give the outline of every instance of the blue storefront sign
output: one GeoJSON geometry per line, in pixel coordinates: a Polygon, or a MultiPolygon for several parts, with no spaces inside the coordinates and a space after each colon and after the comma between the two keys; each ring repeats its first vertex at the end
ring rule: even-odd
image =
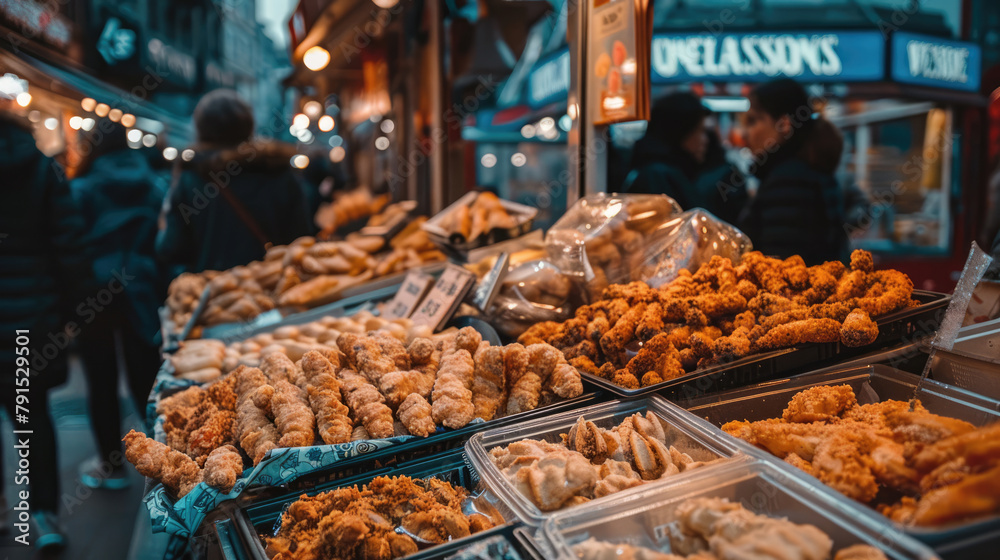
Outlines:
{"type": "Polygon", "coordinates": [[[897,82],[968,91],[978,91],[980,86],[982,58],[979,46],[971,43],[950,40],[904,32],[896,32],[892,38],[892,55],[890,69],[892,79],[897,82]]]}
{"type": "Polygon", "coordinates": [[[874,31],[853,31],[833,32],[820,31],[814,32],[735,33],[722,35],[707,33],[658,33],[652,38],[652,83],[670,83],[694,81],[761,81],[782,77],[811,82],[876,81],[884,78],[885,42],[880,32],[874,31]]]}
{"type": "Polygon", "coordinates": [[[532,71],[528,80],[528,105],[534,109],[559,101],[565,102],[569,90],[570,74],[570,55],[568,49],[558,52],[542,60],[532,71]]]}

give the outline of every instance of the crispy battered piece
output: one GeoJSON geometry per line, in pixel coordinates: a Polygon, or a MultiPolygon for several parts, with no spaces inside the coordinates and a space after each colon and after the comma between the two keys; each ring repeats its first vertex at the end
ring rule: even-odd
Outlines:
{"type": "Polygon", "coordinates": [[[506,414],[511,415],[535,409],[538,406],[542,388],[542,383],[538,375],[530,371],[520,377],[511,388],[509,397],[507,401],[506,414]]]}
{"type": "Polygon", "coordinates": [[[802,257],[798,255],[794,255],[784,260],[783,264],[783,274],[785,279],[792,289],[797,290],[805,290],[809,285],[809,272],[802,257]]]}
{"type": "Polygon", "coordinates": [[[826,422],[839,420],[844,412],[857,406],[857,401],[853,389],[847,384],[836,386],[817,386],[802,391],[793,396],[781,417],[787,422],[799,423],[826,422]]]}
{"type": "Polygon", "coordinates": [[[236,391],[238,396],[235,432],[241,447],[252,459],[255,466],[261,461],[268,451],[277,447],[280,434],[275,426],[263,410],[254,403],[253,396],[255,392],[269,388],[266,376],[258,368],[250,368],[241,365],[229,375],[236,376],[236,391]]]}
{"type": "Polygon", "coordinates": [[[526,346],[539,343],[547,343],[553,340],[563,329],[562,324],[554,321],[546,321],[533,324],[518,337],[518,342],[526,346]]]}
{"type": "Polygon", "coordinates": [[[866,273],[871,273],[874,269],[874,264],[872,254],[864,250],[858,249],[852,252],[850,259],[850,267],[852,271],[858,271],[866,273]]]}
{"type": "Polygon", "coordinates": [[[432,394],[432,405],[434,422],[452,428],[459,428],[468,424],[475,416],[475,410],[472,400],[472,393],[471,388],[473,383],[475,364],[470,353],[465,348],[454,351],[443,358],[437,376],[432,394]]]}
{"type": "Polygon", "coordinates": [[[377,386],[385,374],[397,370],[393,355],[389,355],[384,352],[380,343],[371,337],[357,335],[350,333],[342,333],[337,340],[337,344],[341,352],[345,354],[349,362],[353,365],[357,372],[362,374],[377,386]]]}
{"type": "Polygon", "coordinates": [[[305,391],[283,379],[274,384],[274,394],[271,401],[275,417],[275,424],[281,434],[279,442],[279,447],[302,447],[312,445],[317,437],[315,429],[316,423],[315,416],[309,405],[308,397],[305,391]]]}
{"type": "Polygon", "coordinates": [[[871,288],[866,292],[864,297],[860,297],[856,302],[857,306],[865,311],[871,316],[875,317],[887,314],[905,307],[909,304],[913,289],[912,280],[905,274],[895,270],[883,270],[869,274],[869,278],[872,282],[871,288]],[[872,292],[873,287],[876,291],[872,292]]]}
{"type": "Polygon", "coordinates": [[[777,294],[766,292],[759,292],[754,298],[747,303],[747,308],[759,317],[761,317],[788,312],[795,308],[796,304],[792,300],[777,294]]]}
{"type": "Polygon", "coordinates": [[[301,380],[296,368],[295,364],[288,356],[281,352],[271,352],[262,358],[259,369],[268,377],[269,383],[273,385],[280,380],[284,380],[294,384],[301,380]]]}
{"type": "Polygon", "coordinates": [[[204,480],[206,484],[225,493],[230,492],[243,471],[243,458],[237,449],[231,445],[225,445],[212,451],[205,462],[204,471],[204,480]]]}
{"type": "Polygon", "coordinates": [[[407,349],[413,366],[421,366],[426,365],[431,362],[436,351],[436,345],[432,340],[425,338],[415,338],[410,344],[407,349]]]}
{"type": "Polygon", "coordinates": [[[598,359],[599,353],[598,347],[592,340],[581,340],[578,344],[564,349],[563,354],[569,359],[583,356],[592,359],[598,359]]]}
{"type": "Polygon", "coordinates": [[[609,330],[602,337],[600,341],[601,348],[606,358],[616,364],[623,365],[628,362],[624,358],[625,346],[634,339],[635,331],[639,321],[645,313],[647,308],[646,304],[640,303],[632,308],[609,330]]]}
{"type": "Polygon", "coordinates": [[[559,362],[553,370],[552,374],[543,383],[543,388],[550,390],[561,398],[568,399],[580,396],[583,392],[582,380],[578,371],[563,358],[559,362]]]}
{"type": "Polygon", "coordinates": [[[808,342],[819,343],[839,341],[840,335],[840,323],[831,319],[808,319],[780,325],[769,331],[752,344],[751,350],[756,352],[765,351],[788,347],[808,342]]]}
{"type": "Polygon", "coordinates": [[[579,371],[593,375],[598,375],[598,366],[589,358],[581,356],[568,361],[568,362],[579,370],[579,371]]]}
{"type": "Polygon", "coordinates": [[[870,317],[868,313],[860,309],[854,309],[846,318],[843,322],[840,332],[840,338],[842,343],[849,347],[858,347],[870,344],[874,342],[878,335],[878,326],[870,317]]]}
{"type": "Polygon", "coordinates": [[[610,322],[609,322],[606,314],[602,311],[598,310],[590,320],[586,327],[586,339],[593,343],[598,343],[603,335],[610,329],[610,322]]]}
{"type": "Polygon", "coordinates": [[[679,377],[685,373],[678,350],[670,342],[670,337],[665,333],[656,336],[645,344],[641,350],[630,360],[626,368],[632,375],[641,380],[642,386],[647,386],[679,377]]]}
{"type": "Polygon", "coordinates": [[[233,432],[237,413],[229,410],[220,410],[210,403],[206,402],[202,405],[206,407],[203,414],[192,417],[185,429],[189,434],[186,439],[187,449],[187,454],[202,465],[212,451],[219,447],[235,443],[233,432]]]}
{"type": "Polygon", "coordinates": [[[937,526],[957,521],[979,517],[1000,511],[1000,464],[995,464],[992,468],[982,473],[971,475],[954,484],[933,490],[922,497],[916,506],[913,516],[914,524],[922,526],[937,526]]]}
{"type": "Polygon", "coordinates": [[[336,372],[332,363],[321,352],[309,351],[302,357],[302,370],[307,379],[306,390],[310,406],[315,414],[318,434],[325,444],[348,443],[350,439],[352,428],[348,407],[343,404],[340,384],[336,377],[336,372]]]}
{"type": "Polygon", "coordinates": [[[237,396],[235,390],[235,377],[228,375],[221,379],[212,383],[205,388],[207,399],[213,403],[220,410],[236,411],[237,396]]]}
{"type": "Polygon", "coordinates": [[[383,354],[392,360],[396,369],[404,371],[411,369],[412,365],[410,356],[406,347],[396,338],[386,331],[379,331],[370,336],[373,340],[380,348],[383,354]]]}
{"type": "Polygon", "coordinates": [[[416,394],[426,399],[430,397],[435,378],[430,375],[418,370],[409,370],[407,371],[395,371],[384,374],[380,379],[379,388],[386,399],[386,403],[394,410],[411,394],[416,394]]]}
{"type": "Polygon", "coordinates": [[[171,492],[179,497],[183,497],[202,481],[203,475],[196,462],[183,453],[174,450],[148,437],[143,433],[132,430],[124,436],[126,459],[135,466],[136,470],[144,476],[158,480],[171,492]]]}
{"type": "Polygon", "coordinates": [[[482,342],[482,335],[472,327],[464,327],[456,333],[452,343],[454,348],[449,349],[445,348],[445,354],[462,350],[466,350],[470,356],[474,355],[482,342]]]}
{"type": "Polygon", "coordinates": [[[384,404],[384,398],[378,390],[367,378],[348,368],[342,368],[338,373],[338,377],[341,383],[341,395],[356,423],[363,425],[367,433],[371,438],[378,439],[393,437],[393,418],[391,409],[384,404]]]}
{"type": "Polygon", "coordinates": [[[201,387],[196,385],[187,388],[168,397],[161,399],[156,408],[157,414],[169,415],[172,411],[197,407],[205,399],[206,395],[205,390],[201,387]]]}
{"type": "Polygon", "coordinates": [[[411,435],[425,437],[431,435],[436,429],[434,421],[432,417],[432,407],[423,396],[414,393],[408,395],[399,406],[397,410],[397,417],[411,435]]]}
{"type": "Polygon", "coordinates": [[[507,347],[489,346],[481,347],[474,356],[474,377],[471,389],[475,417],[488,421],[493,419],[502,405],[506,384],[505,374],[506,366],[510,365],[510,371],[507,375],[519,377],[527,371],[527,352],[521,344],[513,344],[507,347]]]}

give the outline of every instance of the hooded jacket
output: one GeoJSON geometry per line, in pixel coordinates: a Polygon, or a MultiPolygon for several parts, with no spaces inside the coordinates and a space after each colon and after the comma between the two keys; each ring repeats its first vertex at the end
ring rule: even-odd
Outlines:
{"type": "Polygon", "coordinates": [[[97,288],[111,285],[116,281],[126,283],[123,300],[129,303],[121,307],[132,325],[141,335],[153,343],[158,330],[157,309],[166,296],[164,273],[160,271],[155,252],[158,215],[166,190],[144,156],[136,150],[127,149],[109,153],[95,160],[89,172],[71,181],[71,188],[80,208],[87,227],[86,244],[91,248],[93,277],[97,288]]]}
{"type": "Polygon", "coordinates": [[[159,257],[168,263],[182,266],[186,271],[223,270],[264,258],[264,244],[220,190],[225,189],[240,203],[269,242],[275,245],[287,244],[297,238],[313,232],[302,186],[293,174],[288,161],[294,154],[289,147],[274,143],[245,143],[236,147],[209,151],[198,150],[193,160],[175,168],[174,181],[164,205],[163,218],[165,225],[157,237],[156,246],[159,257]]]}
{"type": "Polygon", "coordinates": [[[692,157],[678,149],[670,146],[656,136],[646,135],[634,144],[631,168],[622,191],[638,194],[664,194],[672,198],[685,210],[702,206],[696,185],[698,174],[698,164],[692,157]]]}
{"type": "Polygon", "coordinates": [[[844,197],[834,177],[808,164],[802,151],[813,131],[803,128],[756,167],[756,175],[760,181],[759,189],[740,224],[740,228],[752,241],[755,249],[767,255],[784,259],[799,254],[809,266],[833,260],[846,260],[849,256],[849,244],[845,224],[844,197]]]}
{"type": "Polygon", "coordinates": [[[63,332],[69,320],[80,326],[84,317],[76,315],[77,306],[85,304],[86,288],[90,287],[88,262],[83,243],[84,223],[58,164],[38,151],[31,132],[12,117],[0,116],[0,219],[2,234],[0,242],[0,327],[4,334],[0,342],[0,360],[6,367],[0,381],[4,385],[15,384],[15,362],[19,354],[15,347],[15,331],[25,330],[30,341],[28,358],[32,368],[31,388],[46,389],[63,383],[66,378],[65,361],[69,339],[63,332]]]}

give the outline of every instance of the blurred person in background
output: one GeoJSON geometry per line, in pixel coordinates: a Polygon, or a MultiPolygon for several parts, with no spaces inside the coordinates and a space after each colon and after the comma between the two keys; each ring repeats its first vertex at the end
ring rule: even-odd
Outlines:
{"type": "MultiPolygon", "coordinates": [[[[843,136],[838,128],[832,123],[825,119],[815,119],[813,132],[803,148],[802,156],[809,165],[822,173],[836,177],[836,173],[839,167],[843,152],[844,144],[843,136]]],[[[868,197],[856,183],[851,182],[842,188],[842,192],[844,208],[843,218],[848,230],[860,230],[865,229],[870,225],[872,212],[872,204],[868,197]]]]}
{"type": "Polygon", "coordinates": [[[746,178],[742,172],[726,158],[726,150],[721,141],[718,131],[712,127],[706,130],[708,140],[705,159],[701,167],[696,186],[701,206],[722,220],[731,224],[736,224],[748,200],[746,185],[746,178]]]}
{"type": "MultiPolygon", "coordinates": [[[[3,234],[0,238],[0,327],[4,334],[0,341],[0,360],[5,366],[0,378],[0,392],[14,430],[30,430],[30,495],[31,527],[29,534],[37,550],[66,546],[66,538],[57,518],[60,492],[56,437],[49,409],[48,391],[67,380],[66,354],[75,326],[84,321],[73,312],[86,296],[80,287],[88,285],[89,266],[83,244],[84,222],[60,167],[38,150],[28,124],[10,113],[12,102],[0,96],[0,211],[3,234]],[[20,341],[20,330],[28,340],[23,346],[20,341]],[[17,396],[27,396],[27,401],[18,402],[17,396]],[[30,378],[21,373],[30,368],[30,378]]],[[[21,502],[16,491],[7,502],[0,491],[0,526],[9,530],[14,520],[6,519],[21,502]]],[[[0,486],[7,484],[7,490],[16,490],[24,477],[6,472],[0,486]]]]}
{"type": "Polygon", "coordinates": [[[814,115],[806,92],[801,85],[791,79],[780,79],[757,86],[750,94],[750,108],[745,117],[746,141],[753,154],[755,174],[760,181],[760,186],[738,226],[752,241],[755,249],[769,255],[784,259],[799,254],[809,266],[832,260],[846,260],[849,256],[849,246],[846,228],[845,198],[830,169],[829,161],[840,159],[840,153],[824,155],[823,162],[812,153],[823,149],[809,143],[824,140],[822,130],[828,130],[822,118],[814,115]]]}
{"type": "Polygon", "coordinates": [[[685,210],[704,205],[696,184],[708,147],[708,139],[705,120],[711,113],[696,95],[688,92],[676,92],[660,98],[653,106],[645,134],[636,143],[632,151],[631,170],[625,180],[622,190],[629,193],[664,194],[672,198],[685,210]]]}
{"type": "Polygon", "coordinates": [[[301,185],[293,174],[289,159],[295,154],[293,147],[273,142],[250,141],[255,127],[250,106],[233,90],[216,90],[205,95],[198,104],[193,116],[197,137],[192,161],[177,164],[170,189],[164,204],[156,247],[161,259],[186,271],[223,270],[263,258],[267,246],[285,244],[314,231],[301,185]]]}
{"type": "Polygon", "coordinates": [[[144,154],[129,147],[124,126],[102,118],[91,130],[80,133],[80,152],[84,156],[76,178],[71,183],[72,192],[78,203],[87,228],[86,245],[91,248],[93,283],[92,293],[106,288],[114,294],[111,303],[90,316],[79,337],[78,350],[86,372],[90,415],[99,454],[81,465],[79,470],[80,482],[91,488],[122,489],[129,485],[121,449],[122,430],[118,392],[118,351],[122,355],[130,392],[140,419],[160,361],[157,337],[159,323],[157,309],[166,297],[165,279],[155,255],[158,214],[166,189],[144,154]]]}

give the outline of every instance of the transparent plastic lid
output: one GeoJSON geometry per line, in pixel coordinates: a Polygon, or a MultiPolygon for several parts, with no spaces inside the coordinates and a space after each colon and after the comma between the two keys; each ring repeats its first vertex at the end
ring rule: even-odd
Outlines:
{"type": "MultiPolygon", "coordinates": [[[[475,434],[466,444],[466,453],[484,483],[506,503],[524,523],[537,527],[555,511],[543,511],[517,488],[494,463],[489,451],[527,439],[559,444],[563,442],[561,434],[567,434],[580,417],[595,424],[599,428],[612,429],[634,414],[645,415],[648,410],[659,420],[664,432],[666,445],[688,455],[695,461],[704,462],[733,457],[746,460],[747,456],[737,452],[738,446],[729,437],[656,394],[632,401],[615,401],[557,414],[544,419],[514,424],[475,434]]],[[[597,507],[650,487],[661,485],[665,481],[682,480],[696,472],[718,468],[723,462],[718,462],[694,468],[606,496],[593,499],[581,505],[571,505],[556,511],[574,510],[580,507],[597,507]]]]}
{"type": "Polygon", "coordinates": [[[930,549],[904,534],[889,527],[868,523],[856,516],[856,512],[826,492],[763,462],[734,462],[715,469],[702,471],[687,478],[644,490],[626,500],[613,500],[599,508],[583,507],[557,514],[548,519],[543,526],[544,538],[560,559],[579,558],[573,547],[589,539],[615,544],[642,547],[665,553],[670,553],[670,524],[676,520],[675,510],[686,501],[696,498],[723,498],[741,505],[751,512],[777,518],[785,518],[797,524],[814,525],[833,540],[833,552],[858,544],[866,544],[880,549],[891,559],[928,560],[938,558],[930,549]]]}

